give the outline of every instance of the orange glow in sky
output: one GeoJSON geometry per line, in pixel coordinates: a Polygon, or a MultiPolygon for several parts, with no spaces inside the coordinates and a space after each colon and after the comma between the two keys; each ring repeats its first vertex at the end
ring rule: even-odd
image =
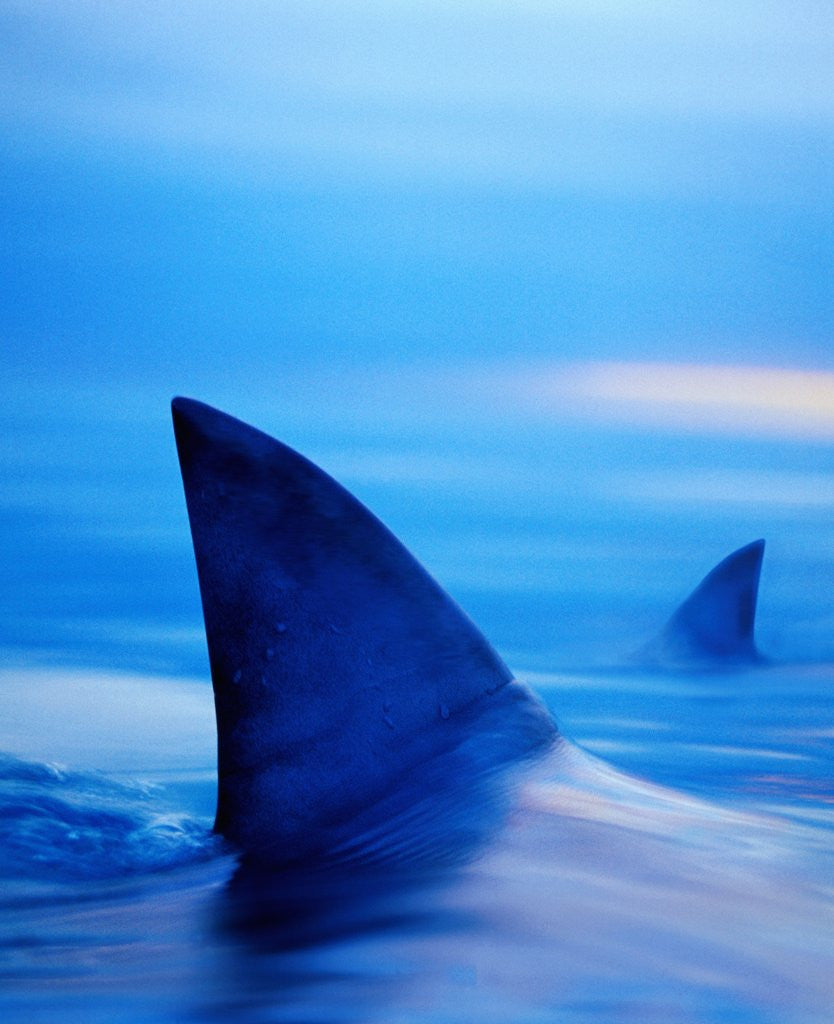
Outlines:
{"type": "Polygon", "coordinates": [[[821,439],[834,438],[834,373],[769,367],[612,361],[575,364],[564,373],[541,377],[534,390],[540,400],[576,401],[580,410],[596,418],[620,420],[665,426],[746,433],[774,433],[821,439]]]}

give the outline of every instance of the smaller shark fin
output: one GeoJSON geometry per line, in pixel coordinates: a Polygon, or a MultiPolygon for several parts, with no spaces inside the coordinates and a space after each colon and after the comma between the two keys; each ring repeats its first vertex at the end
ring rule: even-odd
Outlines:
{"type": "Polygon", "coordinates": [[[675,612],[657,638],[646,646],[639,654],[641,662],[677,664],[748,663],[762,660],[754,641],[755,616],[759,581],[765,542],[759,539],[735,551],[718,564],[701,582],[675,612]]]}

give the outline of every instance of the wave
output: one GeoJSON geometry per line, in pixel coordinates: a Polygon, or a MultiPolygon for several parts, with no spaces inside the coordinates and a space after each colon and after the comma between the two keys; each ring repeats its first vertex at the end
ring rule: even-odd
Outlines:
{"type": "Polygon", "coordinates": [[[0,878],[11,880],[27,879],[48,882],[109,879],[168,869],[208,858],[220,849],[220,840],[210,831],[211,820],[181,812],[167,806],[162,787],[139,782],[120,782],[101,774],[65,770],[53,764],[29,762],[0,752],[0,878]]]}

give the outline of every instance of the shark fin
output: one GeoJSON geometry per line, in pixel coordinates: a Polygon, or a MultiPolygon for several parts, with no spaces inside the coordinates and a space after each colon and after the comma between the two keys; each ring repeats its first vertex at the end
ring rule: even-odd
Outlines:
{"type": "Polygon", "coordinates": [[[450,774],[483,771],[524,756],[554,740],[555,726],[532,695],[512,679],[511,673],[474,625],[386,528],[346,490],[301,455],[250,426],[195,400],[176,398],[171,407],[197,565],[214,691],[218,734],[218,803],[215,829],[240,846],[274,862],[291,862],[351,844],[360,820],[369,834],[380,832],[373,810],[420,802],[431,785],[443,785],[450,774]],[[447,751],[456,751],[453,770],[440,773],[432,763],[447,751]]]}
{"type": "Polygon", "coordinates": [[[754,641],[755,616],[759,581],[765,542],[759,539],[741,548],[729,555],[712,570],[675,612],[659,636],[641,652],[641,660],[673,664],[748,663],[762,660],[754,641]]]}

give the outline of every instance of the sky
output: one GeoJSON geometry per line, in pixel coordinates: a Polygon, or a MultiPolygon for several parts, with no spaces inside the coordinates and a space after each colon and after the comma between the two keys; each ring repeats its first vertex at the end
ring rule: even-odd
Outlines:
{"type": "Polygon", "coordinates": [[[479,2],[363,3],[20,3],[10,0],[0,10],[0,211],[3,272],[0,330],[12,388],[127,386],[188,391],[192,383],[218,396],[290,374],[325,375],[336,367],[529,361],[629,360],[834,369],[830,254],[834,248],[834,16],[828,3],[479,2]]]}
{"type": "Polygon", "coordinates": [[[834,13],[829,2],[339,2],[6,2],[0,8],[0,536],[6,578],[0,647],[66,651],[77,642],[83,658],[99,656],[107,639],[119,664],[154,667],[140,652],[164,647],[158,665],[204,669],[197,597],[168,415],[169,398],[178,393],[200,398],[256,424],[315,458],[372,506],[503,644],[554,632],[562,651],[577,632],[565,609],[579,598],[586,636],[629,629],[627,601],[651,600],[640,626],[654,624],[717,559],[766,532],[775,610],[762,609],[773,643],[788,616],[816,615],[812,640],[819,650],[830,633],[834,443],[834,13]],[[518,593],[519,608],[507,618],[508,594],[518,593]]]}

